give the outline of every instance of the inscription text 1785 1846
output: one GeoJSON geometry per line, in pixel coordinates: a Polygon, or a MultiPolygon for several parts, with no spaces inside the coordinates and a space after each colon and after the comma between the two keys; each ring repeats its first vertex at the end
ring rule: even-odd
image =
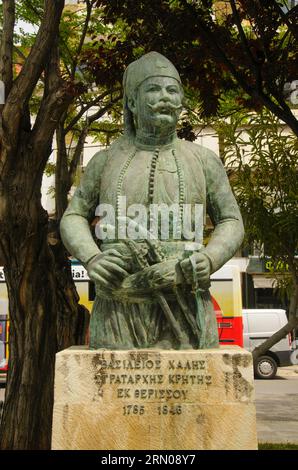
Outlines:
{"type": "Polygon", "coordinates": [[[169,360],[162,363],[160,359],[143,358],[119,359],[115,357],[110,360],[102,358],[97,361],[97,368],[96,377],[99,388],[99,393],[103,395],[105,386],[113,386],[113,397],[121,401],[121,407],[125,403],[123,407],[123,415],[142,415],[146,413],[146,404],[157,402],[154,408],[156,413],[160,415],[179,415],[183,413],[183,405],[191,400],[192,390],[192,386],[203,386],[208,387],[212,382],[212,377],[206,369],[206,361],[202,360],[189,360],[181,361],[169,360]]]}

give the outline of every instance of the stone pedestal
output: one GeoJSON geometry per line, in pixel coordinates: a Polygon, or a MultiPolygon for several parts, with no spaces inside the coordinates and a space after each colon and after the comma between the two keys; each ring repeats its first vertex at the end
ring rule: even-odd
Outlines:
{"type": "Polygon", "coordinates": [[[58,353],[56,358],[55,391],[52,449],[79,450],[156,450],[257,449],[257,444],[252,357],[250,353],[235,346],[209,350],[185,350],[181,351],[149,350],[112,351],[73,347],[58,353]]]}

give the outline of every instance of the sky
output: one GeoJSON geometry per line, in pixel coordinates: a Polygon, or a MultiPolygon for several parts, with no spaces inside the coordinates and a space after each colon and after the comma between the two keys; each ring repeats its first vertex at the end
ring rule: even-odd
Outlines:
{"type": "Polygon", "coordinates": [[[27,33],[37,33],[38,29],[38,27],[26,22],[22,20],[20,20],[16,23],[15,27],[15,31],[18,35],[20,33],[20,29],[27,33]]]}

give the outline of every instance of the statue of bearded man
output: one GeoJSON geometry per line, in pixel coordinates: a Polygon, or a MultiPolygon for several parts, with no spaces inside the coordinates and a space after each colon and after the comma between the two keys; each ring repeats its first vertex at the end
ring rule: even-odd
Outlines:
{"type": "MultiPolygon", "coordinates": [[[[182,108],[183,92],[180,77],[177,70],[168,59],[156,52],[150,52],[128,66],[124,75],[124,136],[115,141],[110,148],[99,152],[89,162],[79,187],[76,191],[61,221],[61,236],[69,252],[83,263],[95,284],[96,294],[91,316],[90,329],[90,347],[114,349],[149,348],[174,349],[198,349],[218,347],[217,323],[209,291],[210,276],[232,257],[241,244],[244,232],[241,216],[221,161],[213,152],[201,146],[177,138],[176,126],[182,108]],[[178,208],[178,216],[170,219],[171,230],[184,225],[183,211],[186,205],[203,207],[204,219],[207,212],[214,226],[214,231],[207,245],[200,244],[184,236],[181,230],[179,239],[169,230],[168,239],[162,238],[159,223],[160,217],[153,217],[149,210],[155,205],[171,207],[174,203],[178,208]],[[90,230],[90,223],[95,217],[96,207],[102,205],[114,208],[116,224],[130,220],[139,235],[139,239],[131,240],[123,229],[114,231],[112,235],[96,242],[90,230]],[[123,196],[128,207],[137,204],[141,205],[149,215],[148,221],[141,225],[136,222],[137,218],[121,215],[123,196]],[[158,227],[156,239],[147,236],[155,219],[158,227]]],[[[99,230],[105,225],[103,216],[99,223],[99,230]]],[[[196,212],[192,209],[190,215],[191,220],[196,212]]]]}

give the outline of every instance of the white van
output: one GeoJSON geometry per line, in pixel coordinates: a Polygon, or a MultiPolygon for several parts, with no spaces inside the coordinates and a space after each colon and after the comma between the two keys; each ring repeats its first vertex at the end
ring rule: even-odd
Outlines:
{"type": "MultiPolygon", "coordinates": [[[[288,322],[285,310],[281,309],[243,309],[243,326],[244,348],[252,352],[255,347],[261,344],[267,339],[284,326],[288,322]]],[[[287,336],[277,343],[263,355],[257,358],[254,365],[255,376],[264,379],[271,379],[275,377],[278,366],[287,366],[292,364],[290,357],[293,352],[290,333],[287,336]]]]}

